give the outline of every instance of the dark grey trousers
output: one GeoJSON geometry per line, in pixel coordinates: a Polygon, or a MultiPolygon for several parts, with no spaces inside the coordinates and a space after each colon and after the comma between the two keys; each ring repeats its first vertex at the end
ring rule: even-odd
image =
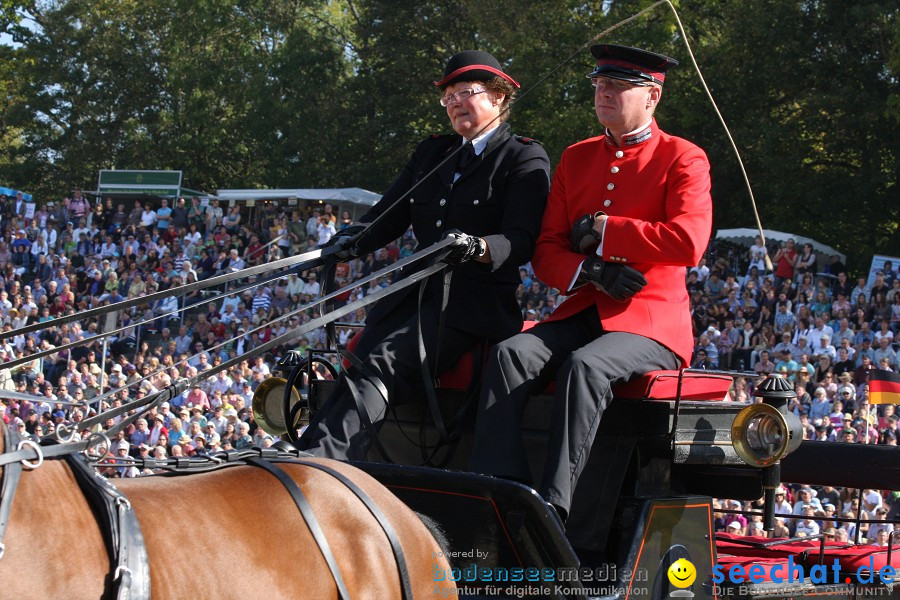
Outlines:
{"type": "Polygon", "coordinates": [[[545,499],[568,513],[579,477],[587,461],[603,412],[612,398],[611,387],[654,370],[679,368],[680,361],[670,350],[651,339],[628,333],[603,331],[596,309],[592,307],[567,319],[540,325],[500,343],[492,349],[485,373],[476,424],[476,439],[470,466],[474,471],[525,482],[532,480],[526,457],[520,422],[530,393],[539,393],[555,375],[556,389],[545,466],[538,490],[545,499]]]}
{"type": "MultiPolygon", "coordinates": [[[[314,418],[300,440],[300,448],[322,457],[344,460],[364,460],[372,441],[361,420],[351,388],[355,390],[372,423],[377,431],[387,414],[388,404],[375,384],[361,372],[351,368],[341,376],[337,389],[314,418]]],[[[416,294],[410,294],[408,299],[403,302],[384,319],[365,328],[355,352],[371,373],[375,374],[386,388],[388,401],[397,404],[415,399],[425,402],[424,378],[421,372],[416,320],[417,303],[416,294]]],[[[441,373],[455,364],[461,356],[480,340],[478,336],[445,326],[438,339],[438,310],[427,298],[421,307],[422,328],[430,374],[434,372],[435,353],[438,361],[437,373],[441,373]],[[436,354],[435,347],[439,342],[440,348],[436,354]]]]}

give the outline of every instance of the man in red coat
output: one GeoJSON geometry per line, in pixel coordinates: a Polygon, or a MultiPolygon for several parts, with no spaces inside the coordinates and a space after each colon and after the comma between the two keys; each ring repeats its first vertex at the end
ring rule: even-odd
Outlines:
{"type": "Polygon", "coordinates": [[[639,49],[601,44],[590,49],[598,65],[589,75],[595,88],[595,110],[606,134],[576,143],[565,151],[555,173],[533,263],[537,277],[569,296],[546,321],[495,346],[486,370],[472,458],[472,470],[531,483],[519,421],[530,391],[538,392],[556,377],[556,395],[546,463],[539,491],[565,517],[594,440],[602,413],[612,398],[611,387],[651,371],[688,366],[693,341],[684,269],[698,263],[712,231],[709,165],[704,152],[690,142],[661,132],[652,116],[660,100],[666,71],[677,64],[676,60],[639,49]]]}

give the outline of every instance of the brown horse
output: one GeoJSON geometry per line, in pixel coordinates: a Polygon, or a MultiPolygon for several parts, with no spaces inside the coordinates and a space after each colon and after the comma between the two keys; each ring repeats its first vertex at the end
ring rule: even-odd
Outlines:
{"type": "MultiPolygon", "coordinates": [[[[235,466],[211,472],[179,476],[157,476],[113,480],[133,506],[146,542],[152,598],[339,598],[335,581],[287,489],[272,474],[253,466],[235,466]]],[[[46,460],[37,470],[23,470],[14,498],[4,540],[6,551],[0,559],[0,598],[100,598],[109,593],[110,559],[101,529],[69,466],[63,460],[46,460]]],[[[386,534],[360,500],[334,477],[308,465],[279,462],[279,466],[301,487],[327,539],[351,598],[401,599],[400,575],[386,534]]],[[[434,582],[434,569],[450,569],[439,546],[417,515],[374,479],[347,464],[321,459],[308,460],[331,468],[349,478],[375,502],[394,529],[403,549],[413,598],[456,595],[453,582],[434,582]]],[[[0,455],[4,452],[4,435],[0,435],[0,455]]],[[[6,433],[0,420],[0,434],[6,433]]]]}

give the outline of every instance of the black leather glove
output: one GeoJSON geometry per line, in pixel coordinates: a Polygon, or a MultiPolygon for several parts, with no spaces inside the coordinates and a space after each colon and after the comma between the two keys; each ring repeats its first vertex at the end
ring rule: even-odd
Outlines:
{"type": "Polygon", "coordinates": [[[596,218],[606,213],[601,212],[591,214],[587,214],[580,218],[574,223],[570,236],[571,251],[581,253],[587,253],[590,248],[597,245],[601,240],[600,236],[593,228],[596,218]]]}
{"type": "Polygon", "coordinates": [[[359,255],[359,251],[353,241],[357,234],[365,230],[368,225],[352,225],[335,233],[321,248],[327,248],[333,246],[340,246],[342,250],[334,254],[338,259],[345,260],[355,258],[359,255]]]}
{"type": "Polygon", "coordinates": [[[484,254],[484,249],[480,238],[463,233],[456,229],[445,232],[442,239],[454,238],[455,242],[450,246],[451,250],[450,253],[444,260],[447,264],[456,265],[467,262],[484,254]]]}
{"type": "Polygon", "coordinates": [[[622,264],[606,262],[596,255],[591,255],[584,261],[582,275],[585,280],[599,285],[609,296],[618,301],[623,301],[632,297],[647,285],[647,281],[641,272],[631,267],[622,264]]]}

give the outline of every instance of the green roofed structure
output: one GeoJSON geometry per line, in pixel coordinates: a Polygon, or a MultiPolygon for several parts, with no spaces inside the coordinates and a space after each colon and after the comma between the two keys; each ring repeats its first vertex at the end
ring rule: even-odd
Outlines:
{"type": "Polygon", "coordinates": [[[182,187],[182,171],[134,170],[100,170],[97,191],[97,196],[130,197],[145,197],[174,198],[182,196],[202,196],[207,195],[201,192],[182,187]]]}

